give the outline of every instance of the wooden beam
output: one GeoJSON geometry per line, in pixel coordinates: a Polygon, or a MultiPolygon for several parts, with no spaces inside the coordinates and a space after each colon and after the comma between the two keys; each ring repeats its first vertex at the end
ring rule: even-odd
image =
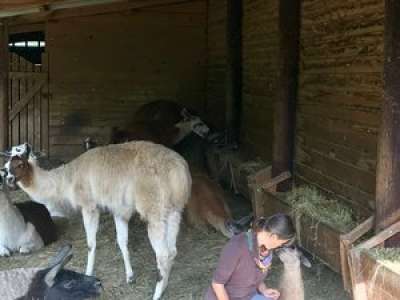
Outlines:
{"type": "MultiPolygon", "coordinates": [[[[380,134],[378,142],[377,173],[376,178],[376,230],[379,231],[400,220],[400,124],[400,19],[400,1],[396,0],[385,0],[385,29],[384,42],[385,52],[384,77],[384,98],[382,110],[382,118],[380,134]]],[[[393,241],[398,247],[400,244],[400,235],[387,242],[393,241]]]]}
{"type": "Polygon", "coordinates": [[[35,80],[40,79],[42,80],[48,77],[46,73],[30,72],[9,72],[9,78],[12,79],[24,79],[28,78],[35,79],[35,80]]]}
{"type": "Polygon", "coordinates": [[[341,273],[344,287],[346,291],[350,292],[352,284],[351,283],[352,275],[350,266],[349,255],[350,250],[353,248],[355,242],[361,238],[366,233],[374,228],[375,220],[374,216],[372,216],[359,225],[350,232],[345,234],[340,235],[340,249],[341,269],[341,273]]]}
{"type": "Polygon", "coordinates": [[[9,127],[8,116],[9,114],[8,109],[9,105],[8,86],[8,64],[9,60],[8,49],[8,27],[6,23],[5,26],[0,27],[0,150],[2,151],[8,149],[8,137],[9,127]]]}
{"type": "Polygon", "coordinates": [[[1,11],[10,10],[15,10],[40,6],[47,5],[51,3],[58,2],[54,0],[11,0],[9,1],[2,1],[2,3],[0,3],[0,9],[1,11]]]}
{"type": "Polygon", "coordinates": [[[112,2],[94,5],[87,5],[80,7],[76,7],[57,9],[48,9],[38,13],[17,16],[10,18],[9,25],[14,25],[36,23],[61,19],[105,14],[110,13],[115,13],[132,10],[178,4],[189,2],[194,0],[145,0],[127,1],[120,0],[112,2]]]}
{"type": "MultiPolygon", "coordinates": [[[[280,44],[279,71],[280,69],[278,88],[278,94],[274,104],[274,138],[273,149],[272,176],[274,177],[286,171],[292,172],[293,166],[294,133],[295,125],[295,111],[297,92],[298,64],[299,58],[299,39],[300,17],[300,0],[279,0],[279,26],[280,44]]],[[[278,191],[285,191],[290,187],[287,181],[278,185],[278,191]]]]}
{"type": "Polygon", "coordinates": [[[68,8],[72,8],[110,3],[117,2],[128,2],[125,0],[67,0],[60,0],[56,1],[52,0],[37,0],[35,1],[15,1],[14,3],[0,4],[0,18],[22,15],[37,13],[43,11],[50,11],[68,8]]]}
{"type": "Polygon", "coordinates": [[[271,192],[275,192],[276,190],[277,185],[286,180],[291,178],[291,173],[287,171],[277,176],[272,178],[268,181],[262,185],[262,188],[267,191],[271,192]]]}
{"type": "Polygon", "coordinates": [[[368,240],[363,242],[356,246],[357,249],[370,249],[382,244],[383,243],[388,239],[397,234],[400,232],[400,221],[393,224],[384,230],[380,232],[373,237],[368,240]]]}
{"type": "Polygon", "coordinates": [[[242,0],[229,0],[227,3],[227,14],[226,37],[227,46],[226,49],[227,53],[226,88],[226,125],[228,142],[237,142],[238,140],[240,127],[241,103],[241,88],[242,84],[241,67],[241,44],[242,4],[242,0]]]}

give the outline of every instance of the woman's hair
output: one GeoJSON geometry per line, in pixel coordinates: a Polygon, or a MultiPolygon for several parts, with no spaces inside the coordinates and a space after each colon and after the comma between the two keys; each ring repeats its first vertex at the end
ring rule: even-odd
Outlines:
{"type": "Polygon", "coordinates": [[[287,214],[280,213],[271,216],[267,218],[263,217],[258,218],[254,221],[253,226],[253,231],[256,232],[266,231],[277,235],[278,238],[282,240],[294,240],[296,233],[292,220],[287,214]]]}

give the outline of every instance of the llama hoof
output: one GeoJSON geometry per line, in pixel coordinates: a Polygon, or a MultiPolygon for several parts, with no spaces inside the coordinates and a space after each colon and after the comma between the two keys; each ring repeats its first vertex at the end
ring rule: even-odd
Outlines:
{"type": "Polygon", "coordinates": [[[20,247],[19,251],[21,255],[22,254],[27,254],[31,253],[31,249],[26,247],[20,247]]]}
{"type": "Polygon", "coordinates": [[[132,275],[128,275],[126,280],[128,284],[133,283],[134,283],[136,279],[134,275],[135,274],[130,274],[132,275]]]}

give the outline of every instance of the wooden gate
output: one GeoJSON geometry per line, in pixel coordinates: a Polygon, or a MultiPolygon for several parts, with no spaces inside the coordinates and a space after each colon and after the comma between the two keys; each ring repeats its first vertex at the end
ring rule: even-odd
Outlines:
{"type": "Polygon", "coordinates": [[[14,145],[26,142],[32,145],[35,151],[41,151],[48,155],[49,153],[49,108],[48,75],[47,53],[42,54],[42,65],[36,65],[28,61],[22,57],[14,53],[10,53],[9,76],[9,144],[14,145]]]}

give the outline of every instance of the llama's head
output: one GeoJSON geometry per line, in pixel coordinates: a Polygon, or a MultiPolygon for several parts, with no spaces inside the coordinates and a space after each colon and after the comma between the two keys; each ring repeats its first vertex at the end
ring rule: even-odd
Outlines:
{"type": "Polygon", "coordinates": [[[197,116],[190,114],[187,109],[183,108],[181,112],[181,114],[183,118],[183,120],[175,125],[177,127],[182,129],[186,129],[188,130],[187,135],[188,133],[193,132],[203,138],[205,138],[209,132],[210,130],[208,126],[197,116]]]}
{"type": "Polygon", "coordinates": [[[83,142],[83,145],[84,151],[87,151],[93,148],[97,147],[97,142],[93,139],[90,137],[86,137],[83,142]]]}
{"type": "Polygon", "coordinates": [[[10,158],[10,160],[6,162],[5,167],[7,173],[6,178],[6,182],[9,187],[14,189],[17,187],[17,183],[22,183],[25,187],[30,185],[33,173],[32,168],[27,158],[23,157],[15,156],[10,158]]]}
{"type": "Polygon", "coordinates": [[[17,145],[12,147],[10,152],[10,156],[12,157],[15,156],[24,156],[28,157],[31,155],[33,155],[31,145],[27,143],[25,143],[23,144],[17,145]]]}
{"type": "Polygon", "coordinates": [[[300,266],[300,263],[307,267],[311,267],[311,263],[310,262],[304,255],[304,254],[301,249],[295,246],[290,246],[292,247],[283,247],[277,250],[276,251],[277,254],[279,258],[285,266],[300,266]]]}
{"type": "Polygon", "coordinates": [[[31,283],[28,291],[24,299],[57,299],[74,300],[93,299],[100,295],[102,288],[101,282],[95,277],[86,275],[62,268],[69,262],[72,257],[72,249],[71,245],[65,245],[46,269],[40,271],[36,274],[31,283]]]}
{"type": "Polygon", "coordinates": [[[242,232],[245,232],[249,230],[252,222],[254,218],[253,214],[250,214],[243,217],[238,220],[226,220],[225,225],[227,229],[232,235],[232,236],[238,234],[242,232]]]}

